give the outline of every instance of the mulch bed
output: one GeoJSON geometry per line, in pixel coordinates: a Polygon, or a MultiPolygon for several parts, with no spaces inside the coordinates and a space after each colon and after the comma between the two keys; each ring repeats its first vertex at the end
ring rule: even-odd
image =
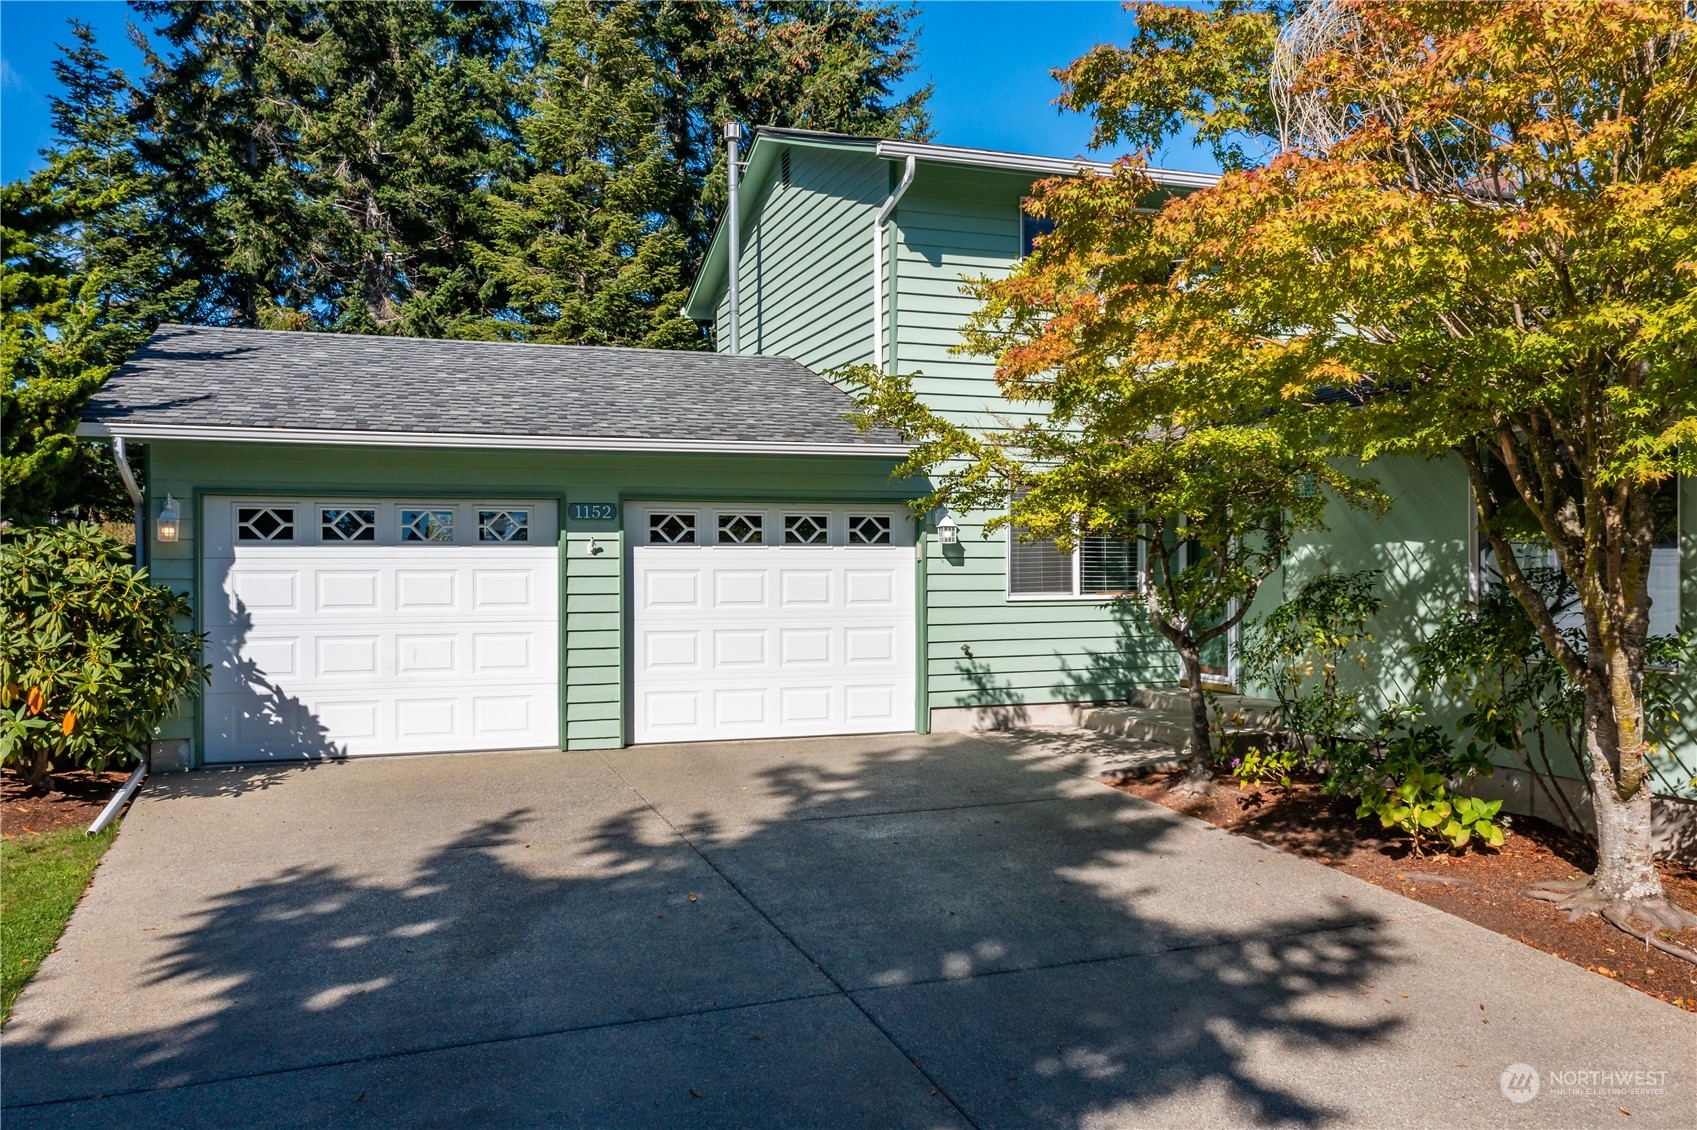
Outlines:
{"type": "Polygon", "coordinates": [[[127,779],[128,771],[116,770],[97,775],[83,769],[53,774],[54,790],[46,793],[32,789],[12,773],[0,774],[0,835],[7,839],[26,840],[51,832],[78,827],[86,829],[127,779]]]}
{"type": "MultiPolygon", "coordinates": [[[[1594,916],[1571,922],[1551,905],[1528,898],[1524,893],[1533,883],[1584,878],[1596,859],[1589,841],[1541,820],[1516,815],[1502,849],[1471,847],[1461,855],[1429,850],[1424,857],[1412,854],[1405,836],[1354,816],[1354,803],[1325,797],[1314,782],[1295,782],[1289,793],[1277,787],[1243,790],[1228,776],[1215,779],[1219,794],[1212,802],[1188,800],[1167,791],[1183,774],[1174,772],[1110,781],[1116,788],[1324,864],[1468,920],[1692,1012],[1697,1012],[1697,966],[1647,947],[1594,916]]],[[[1685,909],[1697,911],[1697,868],[1660,860],[1659,866],[1668,898],[1685,909]]],[[[1697,948],[1696,929],[1677,939],[1686,948],[1697,948]]]]}

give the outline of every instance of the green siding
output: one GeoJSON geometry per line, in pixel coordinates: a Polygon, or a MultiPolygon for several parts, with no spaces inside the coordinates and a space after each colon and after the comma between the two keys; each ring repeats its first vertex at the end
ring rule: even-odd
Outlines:
{"type": "Polygon", "coordinates": [[[589,626],[607,616],[620,616],[623,611],[623,533],[585,530],[566,531],[561,544],[565,599],[561,672],[562,708],[562,744],[565,749],[601,748],[623,745],[623,734],[608,734],[606,704],[625,702],[624,646],[604,647],[602,631],[589,626]]]}
{"type": "MultiPolygon", "coordinates": [[[[820,372],[844,365],[872,360],[871,225],[878,205],[888,193],[888,164],[859,151],[797,146],[790,148],[790,184],[778,183],[775,166],[768,165],[761,180],[744,186],[760,203],[744,226],[739,276],[741,283],[741,345],[744,352],[790,357],[820,372]]],[[[725,298],[718,303],[720,349],[727,347],[725,298]]]]}
{"type": "MultiPolygon", "coordinates": [[[[410,449],[159,442],[149,450],[149,513],[155,515],[168,492],[185,504],[179,542],[152,545],[152,575],[198,604],[196,560],[199,498],[219,494],[335,495],[542,498],[560,502],[562,635],[560,661],[561,745],[570,749],[618,746],[625,743],[625,547],[621,518],[603,522],[571,521],[568,503],[677,498],[708,500],[755,499],[834,501],[901,501],[913,491],[889,478],[894,463],[887,459],[836,457],[664,455],[410,449]],[[587,552],[593,537],[600,553],[587,552]]],[[[160,738],[189,738],[200,757],[199,722],[195,705],[160,729],[160,738]]]]}
{"type": "MultiPolygon", "coordinates": [[[[928,598],[926,683],[930,708],[981,707],[1018,719],[1020,708],[1044,703],[1119,700],[1133,688],[1171,683],[1178,677],[1172,650],[1129,611],[1098,600],[1014,601],[1007,597],[1007,534],[981,537],[986,514],[955,515],[962,528],[958,546],[944,548],[931,539],[926,556],[928,598]]],[[[977,303],[962,290],[966,277],[1005,275],[1019,257],[1020,201],[1031,190],[1031,177],[989,171],[922,164],[894,216],[893,340],[889,363],[902,372],[918,372],[914,385],[931,407],[963,426],[992,427],[1011,413],[994,384],[994,360],[952,353],[977,303]]]]}

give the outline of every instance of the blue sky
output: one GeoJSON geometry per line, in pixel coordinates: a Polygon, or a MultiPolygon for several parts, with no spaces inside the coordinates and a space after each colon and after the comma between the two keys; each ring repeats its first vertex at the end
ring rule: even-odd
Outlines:
{"type": "MultiPolygon", "coordinates": [[[[1063,113],[1052,103],[1060,90],[1049,71],[1073,60],[1098,42],[1127,40],[1131,21],[1114,0],[934,0],[920,5],[920,67],[912,82],[935,84],[931,106],[936,140],[948,144],[1066,156],[1083,155],[1088,149],[1091,122],[1083,116],[1063,113]]],[[[127,5],[110,0],[0,0],[0,178],[8,182],[39,166],[38,151],[51,140],[48,100],[56,87],[51,68],[56,43],[68,40],[67,19],[76,15],[97,29],[102,47],[117,65],[134,74],[140,70],[140,56],[125,38],[125,24],[134,17],[127,5]]],[[[1215,166],[1206,152],[1181,146],[1158,156],[1156,163],[1176,168],[1213,171],[1215,166]]]]}

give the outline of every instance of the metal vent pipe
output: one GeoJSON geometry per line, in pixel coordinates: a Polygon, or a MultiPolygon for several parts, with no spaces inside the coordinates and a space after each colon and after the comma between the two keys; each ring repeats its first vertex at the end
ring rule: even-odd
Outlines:
{"type": "Polygon", "coordinates": [[[727,290],[728,352],[733,355],[740,354],[740,216],[739,212],[740,144],[745,136],[742,126],[735,122],[727,122],[723,128],[727,147],[728,197],[727,209],[728,237],[728,279],[727,290]]]}

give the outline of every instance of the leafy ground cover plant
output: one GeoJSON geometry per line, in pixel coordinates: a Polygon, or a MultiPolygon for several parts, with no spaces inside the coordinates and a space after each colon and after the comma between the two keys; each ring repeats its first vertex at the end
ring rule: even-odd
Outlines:
{"type": "Polygon", "coordinates": [[[1384,829],[1396,828],[1408,835],[1415,855],[1424,855],[1433,840],[1442,839],[1454,850],[1464,850],[1475,836],[1493,848],[1505,842],[1501,823],[1496,821],[1502,803],[1456,793],[1466,780],[1491,773],[1491,764],[1473,745],[1459,753],[1436,725],[1409,725],[1379,749],[1364,751],[1357,762],[1335,769],[1337,790],[1356,797],[1358,818],[1377,818],[1384,829]]]}
{"type": "Polygon", "coordinates": [[[186,598],[148,580],[145,572],[131,567],[128,548],[89,523],[29,529],[0,547],[0,603],[5,619],[0,628],[0,763],[12,767],[38,788],[50,787],[52,768],[84,767],[97,771],[141,757],[156,728],[186,695],[197,692],[211,670],[200,663],[202,637],[176,625],[190,614],[186,598]]]}
{"type": "Polygon", "coordinates": [[[1305,760],[1301,751],[1295,747],[1277,748],[1265,748],[1255,745],[1238,756],[1227,758],[1229,772],[1239,787],[1246,790],[1255,789],[1274,782],[1282,790],[1289,791],[1293,781],[1305,768],[1305,760]]]}

